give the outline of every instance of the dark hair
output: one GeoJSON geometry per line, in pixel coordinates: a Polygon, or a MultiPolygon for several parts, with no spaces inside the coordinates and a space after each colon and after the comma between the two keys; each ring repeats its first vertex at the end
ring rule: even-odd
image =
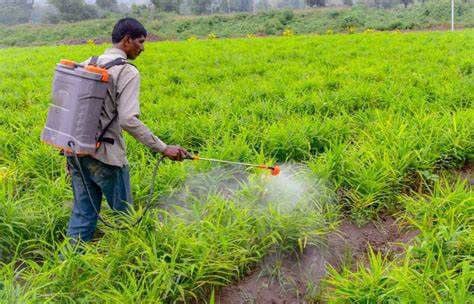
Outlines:
{"type": "Polygon", "coordinates": [[[115,25],[113,29],[112,36],[112,43],[119,43],[127,34],[133,39],[139,38],[142,36],[147,37],[147,32],[143,25],[137,20],[133,18],[127,17],[129,18],[124,18],[119,20],[115,25]]]}

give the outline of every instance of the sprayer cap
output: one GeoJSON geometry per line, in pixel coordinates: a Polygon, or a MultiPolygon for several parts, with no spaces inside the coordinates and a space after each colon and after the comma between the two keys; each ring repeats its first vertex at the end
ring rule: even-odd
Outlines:
{"type": "Polygon", "coordinates": [[[109,75],[106,69],[91,65],[88,65],[84,68],[89,72],[95,73],[97,74],[101,74],[102,76],[101,81],[106,82],[108,82],[109,78],[109,75]]]}
{"type": "Polygon", "coordinates": [[[77,64],[74,61],[66,59],[61,59],[60,62],[60,64],[69,68],[75,68],[77,64]]]}

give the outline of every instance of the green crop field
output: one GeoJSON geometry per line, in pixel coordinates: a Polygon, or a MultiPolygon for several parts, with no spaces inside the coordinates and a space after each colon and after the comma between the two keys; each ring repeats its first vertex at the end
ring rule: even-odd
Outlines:
{"type": "MultiPolygon", "coordinates": [[[[272,178],[261,172],[249,171],[249,180],[228,197],[211,192],[173,204],[173,192],[185,193],[188,177],[227,168],[201,162],[165,163],[159,168],[155,199],[158,207],[148,214],[140,225],[125,231],[118,231],[99,225],[104,234],[98,241],[85,246],[83,254],[76,253],[64,239],[72,197],[63,157],[39,140],[49,106],[53,71],[56,63],[63,57],[79,61],[102,52],[107,45],[58,46],[0,49],[0,303],[136,303],[213,302],[214,293],[218,288],[243,277],[269,253],[276,249],[288,251],[319,244],[343,216],[362,224],[382,214],[392,214],[419,231],[415,243],[408,248],[405,255],[391,258],[376,252],[370,254],[368,267],[333,269],[325,281],[320,296],[308,297],[308,301],[375,303],[466,303],[472,302],[474,198],[468,184],[450,172],[474,159],[474,30],[456,32],[406,33],[366,33],[346,35],[303,36],[148,43],[144,54],[135,62],[141,73],[141,119],[166,142],[179,144],[204,156],[240,161],[284,164],[282,172],[296,163],[307,168],[319,187],[306,204],[287,209],[279,205],[279,196],[261,203],[262,189],[259,180],[272,178]]],[[[153,154],[130,137],[126,137],[137,210],[129,217],[138,218],[145,203],[154,164],[153,154]]],[[[213,182],[202,180],[201,188],[209,187],[213,182]]]]}

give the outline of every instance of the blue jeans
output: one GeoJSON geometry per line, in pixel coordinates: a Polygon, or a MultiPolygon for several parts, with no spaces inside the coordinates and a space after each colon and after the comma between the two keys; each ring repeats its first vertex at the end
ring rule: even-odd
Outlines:
{"type": "MultiPolygon", "coordinates": [[[[127,212],[129,207],[133,203],[130,184],[129,166],[120,167],[108,165],[88,156],[78,158],[83,171],[86,184],[92,198],[92,203],[99,212],[100,210],[103,193],[111,209],[121,212],[127,212]]],[[[67,164],[72,180],[72,187],[74,195],[74,204],[66,235],[77,240],[90,241],[93,237],[97,224],[98,216],[90,200],[73,157],[67,157],[67,164]]]]}

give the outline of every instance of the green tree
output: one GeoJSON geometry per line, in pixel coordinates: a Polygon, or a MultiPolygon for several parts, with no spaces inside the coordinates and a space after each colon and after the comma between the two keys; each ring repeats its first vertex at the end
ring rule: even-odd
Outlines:
{"type": "Polygon", "coordinates": [[[409,4],[413,3],[413,0],[401,0],[401,3],[403,3],[404,7],[407,8],[409,4]]]}
{"type": "Polygon", "coordinates": [[[392,8],[400,4],[401,2],[401,0],[374,0],[372,5],[378,8],[383,8],[385,9],[392,8]]]}
{"type": "Polygon", "coordinates": [[[191,12],[194,14],[198,14],[198,15],[202,14],[206,14],[210,12],[211,2],[210,0],[192,0],[191,3],[191,12]]]}
{"type": "Polygon", "coordinates": [[[326,0],[306,0],[307,5],[311,7],[321,7],[326,6],[326,0]]]}
{"type": "Polygon", "coordinates": [[[160,11],[169,12],[174,12],[179,13],[179,9],[182,1],[180,0],[151,0],[152,4],[160,11]]]}
{"type": "Polygon", "coordinates": [[[100,8],[106,11],[118,12],[119,11],[119,7],[117,1],[118,0],[96,0],[96,5],[100,8]]]}
{"type": "Polygon", "coordinates": [[[34,0],[0,0],[0,23],[5,24],[11,24],[26,23],[30,21],[33,8],[34,0]]]}
{"type": "Polygon", "coordinates": [[[53,21],[61,20],[73,22],[88,19],[98,18],[98,13],[96,8],[92,5],[87,4],[82,0],[47,0],[52,5],[58,10],[58,14],[51,16],[50,20],[53,21]]]}

